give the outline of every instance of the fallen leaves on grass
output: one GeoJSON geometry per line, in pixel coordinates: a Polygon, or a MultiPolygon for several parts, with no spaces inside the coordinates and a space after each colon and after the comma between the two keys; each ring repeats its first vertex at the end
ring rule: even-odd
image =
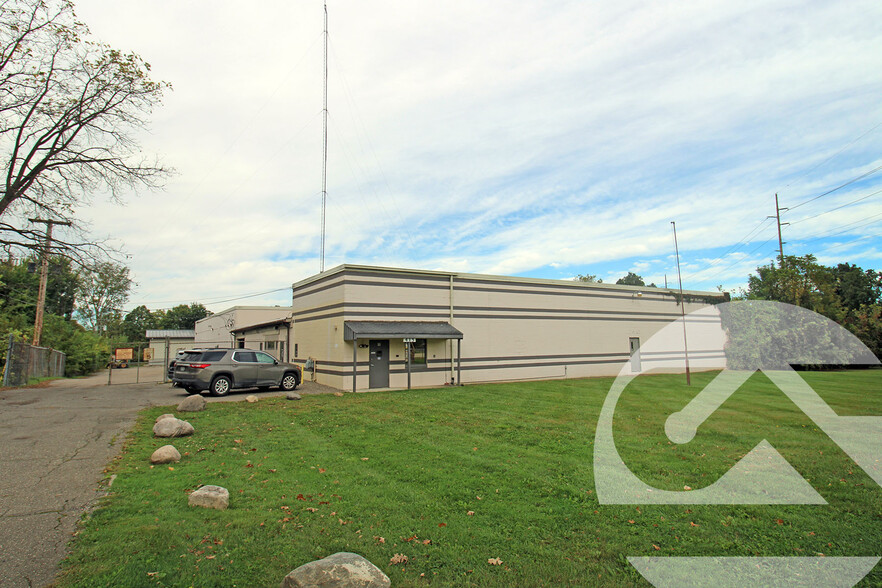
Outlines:
{"type": "Polygon", "coordinates": [[[438,524],[438,527],[446,527],[447,525],[447,524],[443,522],[438,524]]]}
{"type": "Polygon", "coordinates": [[[408,562],[408,556],[401,554],[394,554],[390,561],[391,565],[403,564],[408,562]]]}
{"type": "Polygon", "coordinates": [[[386,541],[384,537],[380,536],[374,536],[373,539],[379,544],[385,544],[386,541]]]}
{"type": "Polygon", "coordinates": [[[472,516],[476,513],[473,511],[468,511],[466,514],[469,516],[472,516]]]}
{"type": "Polygon", "coordinates": [[[502,565],[503,561],[499,558],[489,558],[488,560],[488,564],[496,566],[501,565],[502,565]]]}

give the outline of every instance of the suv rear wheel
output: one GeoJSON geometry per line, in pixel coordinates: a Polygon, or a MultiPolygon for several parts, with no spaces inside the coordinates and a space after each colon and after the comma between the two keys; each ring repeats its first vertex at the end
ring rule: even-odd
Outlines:
{"type": "Polygon", "coordinates": [[[295,390],[299,382],[297,377],[295,373],[286,373],[283,377],[279,386],[281,390],[286,391],[291,391],[295,390]]]}
{"type": "Polygon", "coordinates": [[[218,376],[212,381],[210,389],[213,396],[224,396],[229,392],[232,386],[232,383],[229,377],[225,376],[218,376]]]}

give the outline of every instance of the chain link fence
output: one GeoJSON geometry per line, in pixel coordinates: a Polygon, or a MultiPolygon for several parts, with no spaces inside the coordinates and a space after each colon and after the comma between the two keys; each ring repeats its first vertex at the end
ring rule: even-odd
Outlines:
{"type": "Polygon", "coordinates": [[[11,334],[9,338],[3,377],[3,386],[19,386],[26,385],[31,378],[54,377],[64,377],[66,355],[63,353],[53,349],[33,346],[17,340],[11,334]]]}

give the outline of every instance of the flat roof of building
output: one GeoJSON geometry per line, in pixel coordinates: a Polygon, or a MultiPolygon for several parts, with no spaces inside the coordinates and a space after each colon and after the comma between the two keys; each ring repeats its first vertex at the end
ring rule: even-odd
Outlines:
{"type": "MultiPolygon", "coordinates": [[[[591,289],[614,290],[634,292],[656,292],[675,295],[679,293],[679,288],[671,288],[643,286],[636,286],[555,279],[506,276],[457,272],[360,265],[356,264],[343,264],[296,282],[291,286],[294,290],[343,272],[390,273],[405,275],[449,277],[473,280],[478,280],[524,284],[551,285],[591,289]]],[[[727,298],[727,293],[683,289],[683,294],[697,296],[727,298]]]]}

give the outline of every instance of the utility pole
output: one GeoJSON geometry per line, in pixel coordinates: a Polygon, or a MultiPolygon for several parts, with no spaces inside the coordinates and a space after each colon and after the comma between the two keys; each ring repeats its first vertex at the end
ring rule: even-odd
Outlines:
{"type": "Polygon", "coordinates": [[[32,218],[28,220],[32,223],[41,223],[46,224],[46,233],[45,240],[41,256],[41,272],[38,293],[38,298],[32,343],[35,347],[40,345],[43,326],[43,319],[48,279],[49,255],[51,246],[52,232],[53,225],[70,226],[70,222],[39,219],[32,218]]]}
{"type": "Polygon", "coordinates": [[[687,332],[686,326],[685,309],[685,300],[683,295],[682,280],[680,268],[679,254],[678,247],[675,222],[671,221],[673,233],[677,263],[679,286],[681,313],[683,324],[684,348],[685,366],[687,386],[691,386],[691,377],[689,364],[687,332]]]}
{"type": "Polygon", "coordinates": [[[780,207],[777,192],[775,195],[775,202],[776,214],[773,216],[769,216],[766,218],[776,218],[779,244],[779,253],[780,267],[784,267],[784,258],[782,234],[782,225],[789,225],[789,223],[782,223],[780,216],[781,211],[785,211],[790,209],[780,207]]]}

